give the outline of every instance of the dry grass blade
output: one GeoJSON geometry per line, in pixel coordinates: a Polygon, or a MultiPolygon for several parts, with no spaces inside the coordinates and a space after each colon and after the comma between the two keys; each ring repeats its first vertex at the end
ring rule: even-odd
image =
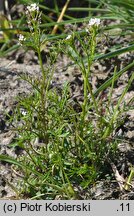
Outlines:
{"type": "Polygon", "coordinates": [[[124,186],[125,179],[120,175],[118,170],[117,169],[117,168],[114,163],[110,160],[109,159],[111,167],[115,176],[115,178],[119,186],[121,191],[123,190],[124,186]]]}
{"type": "MultiPolygon", "coordinates": [[[[67,0],[64,6],[58,19],[57,22],[58,23],[61,21],[65,13],[65,11],[66,11],[69,4],[70,0],[67,0]]],[[[57,32],[58,26],[59,25],[55,25],[53,29],[51,34],[55,34],[57,32]]]]}

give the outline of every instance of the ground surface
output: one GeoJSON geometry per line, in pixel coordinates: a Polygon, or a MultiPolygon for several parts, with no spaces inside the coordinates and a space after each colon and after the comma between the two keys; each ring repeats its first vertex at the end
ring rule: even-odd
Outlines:
{"type": "MultiPolygon", "coordinates": [[[[12,115],[13,110],[16,105],[16,96],[20,95],[27,94],[31,91],[31,87],[24,81],[20,79],[20,75],[27,73],[37,77],[40,73],[40,70],[37,58],[33,51],[29,51],[25,52],[22,48],[19,51],[9,54],[7,58],[1,59],[0,64],[0,153],[9,155],[15,158],[20,154],[21,150],[18,148],[13,148],[9,146],[15,137],[15,133],[11,130],[11,126],[9,122],[8,114],[12,115]]],[[[123,177],[125,179],[129,174],[130,170],[130,166],[134,164],[134,109],[126,113],[126,119],[123,125],[118,132],[123,138],[118,147],[120,152],[119,160],[116,164],[116,168],[119,173],[119,178],[123,177]]],[[[133,184],[130,191],[121,190],[120,185],[115,176],[115,181],[106,180],[102,180],[98,182],[88,190],[84,191],[80,188],[78,188],[81,199],[134,199],[134,186],[133,184]]],[[[53,81],[54,85],[61,85],[67,80],[69,81],[71,86],[72,92],[72,99],[77,98],[78,101],[82,96],[82,81],[80,72],[76,66],[71,66],[67,67],[69,60],[64,56],[58,58],[56,65],[53,81]]],[[[99,85],[103,82],[113,73],[114,65],[117,65],[118,70],[122,68],[133,61],[133,57],[134,53],[126,53],[115,58],[111,59],[107,59],[96,62],[92,68],[93,75],[92,80],[94,88],[99,85]]],[[[16,185],[17,183],[17,179],[19,178],[13,170],[10,164],[2,162],[0,168],[0,198],[9,198],[11,199],[16,197],[15,193],[12,189],[11,184],[16,185]]],[[[116,85],[113,96],[113,100],[117,100],[127,83],[128,79],[134,70],[133,67],[119,79],[116,85]]],[[[122,43],[124,46],[130,40],[128,39],[126,40],[119,37],[117,38],[111,38],[109,43],[113,44],[122,43]]],[[[132,85],[125,97],[125,101],[127,102],[134,97],[134,86],[132,85]]],[[[105,45],[101,51],[104,53],[109,51],[109,47],[105,45]]],[[[114,171],[112,175],[115,175],[114,171]]]]}

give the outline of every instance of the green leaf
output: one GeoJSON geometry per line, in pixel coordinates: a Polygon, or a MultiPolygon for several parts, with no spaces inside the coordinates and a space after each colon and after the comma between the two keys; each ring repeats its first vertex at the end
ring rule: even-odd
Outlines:
{"type": "Polygon", "coordinates": [[[107,58],[111,58],[119,55],[126,52],[133,51],[134,49],[134,45],[130,45],[130,46],[119,49],[116,50],[108,53],[107,54],[103,54],[95,56],[95,60],[99,60],[107,58]]]}
{"type": "Polygon", "coordinates": [[[30,167],[23,164],[19,162],[15,159],[14,159],[11,157],[4,155],[0,155],[0,161],[4,161],[18,166],[24,169],[24,168],[27,169],[36,175],[43,177],[43,175],[35,170],[31,169],[30,167]]]}
{"type": "MultiPolygon", "coordinates": [[[[111,85],[113,78],[113,76],[110,78],[103,84],[94,92],[95,97],[96,96],[102,91],[111,85]]],[[[134,61],[128,65],[118,72],[116,74],[114,80],[115,78],[115,81],[124,73],[129,69],[134,66],[134,61]]]]}

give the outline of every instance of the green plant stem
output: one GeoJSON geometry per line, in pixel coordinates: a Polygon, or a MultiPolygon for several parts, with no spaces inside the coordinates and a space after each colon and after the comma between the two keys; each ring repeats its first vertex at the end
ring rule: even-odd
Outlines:
{"type": "Polygon", "coordinates": [[[46,76],[43,64],[41,55],[40,44],[39,45],[39,46],[37,50],[39,62],[42,74],[44,83],[44,86],[46,81],[46,76]]]}
{"type": "Polygon", "coordinates": [[[87,80],[85,76],[84,78],[84,96],[83,109],[83,121],[84,123],[87,111],[87,107],[88,103],[87,105],[88,98],[87,89],[87,80]]]}
{"type": "Polygon", "coordinates": [[[98,108],[97,103],[92,90],[91,84],[88,82],[88,89],[92,99],[96,112],[98,115],[100,114],[98,108]]]}
{"type": "Polygon", "coordinates": [[[43,64],[42,60],[40,46],[41,48],[40,44],[40,40],[39,42],[39,45],[37,51],[39,60],[40,68],[41,66],[42,77],[43,79],[41,83],[41,105],[42,109],[41,110],[43,121],[42,120],[43,124],[44,132],[45,133],[43,138],[46,144],[48,143],[47,130],[47,125],[46,112],[46,108],[47,110],[46,105],[47,100],[46,96],[47,98],[46,92],[47,94],[47,79],[43,64]]]}
{"type": "Polygon", "coordinates": [[[130,188],[131,183],[134,177],[134,168],[132,166],[131,169],[130,174],[126,183],[124,187],[125,190],[129,190],[130,188]]]}
{"type": "MultiPolygon", "coordinates": [[[[97,114],[99,115],[99,112],[96,100],[92,90],[92,87],[88,79],[91,74],[91,66],[93,62],[95,53],[96,43],[96,29],[93,28],[92,30],[91,39],[91,43],[89,44],[90,48],[90,55],[91,56],[87,55],[88,59],[88,68],[86,72],[86,86],[88,89],[93,102],[94,106],[95,109],[97,114]]],[[[87,96],[86,97],[87,99],[87,96]]]]}
{"type": "Polygon", "coordinates": [[[109,109],[111,101],[114,87],[115,79],[117,68],[117,66],[115,66],[114,70],[113,79],[112,80],[111,87],[108,99],[108,104],[107,106],[109,109]]]}

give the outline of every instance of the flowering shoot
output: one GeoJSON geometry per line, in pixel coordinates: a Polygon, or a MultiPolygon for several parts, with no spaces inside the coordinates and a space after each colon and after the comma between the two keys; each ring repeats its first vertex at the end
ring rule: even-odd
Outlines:
{"type": "Polygon", "coordinates": [[[100,23],[100,19],[98,18],[91,18],[89,22],[89,25],[90,27],[94,26],[99,27],[100,23]]]}

